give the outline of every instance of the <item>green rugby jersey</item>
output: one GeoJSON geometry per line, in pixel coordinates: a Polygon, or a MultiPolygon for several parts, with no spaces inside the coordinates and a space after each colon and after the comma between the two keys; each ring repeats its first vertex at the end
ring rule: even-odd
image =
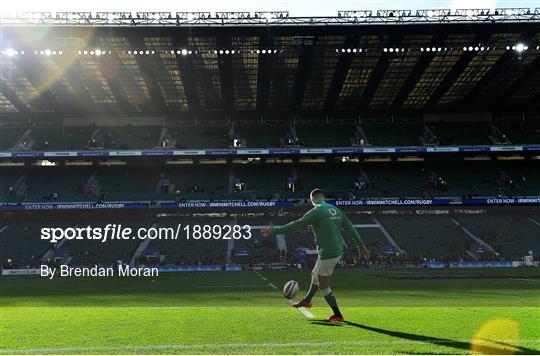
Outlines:
{"type": "Polygon", "coordinates": [[[349,233],[358,246],[365,248],[364,244],[359,234],[353,225],[343,212],[338,208],[324,201],[319,201],[316,206],[310,210],[301,218],[286,225],[279,227],[273,227],[270,231],[274,234],[284,234],[306,228],[311,224],[315,237],[315,241],[318,247],[318,251],[321,259],[329,259],[337,257],[343,254],[342,240],[341,231],[344,230],[349,233]]]}

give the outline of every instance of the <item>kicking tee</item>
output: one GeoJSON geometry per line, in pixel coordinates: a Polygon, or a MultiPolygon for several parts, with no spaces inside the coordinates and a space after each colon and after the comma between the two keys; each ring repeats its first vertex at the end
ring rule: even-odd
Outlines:
{"type": "Polygon", "coordinates": [[[312,226],[318,251],[321,259],[329,259],[341,256],[343,253],[341,230],[346,230],[358,246],[364,247],[364,244],[358,232],[343,212],[338,208],[324,201],[320,201],[301,218],[283,226],[279,227],[273,227],[270,231],[274,234],[284,234],[292,232],[312,226]]]}

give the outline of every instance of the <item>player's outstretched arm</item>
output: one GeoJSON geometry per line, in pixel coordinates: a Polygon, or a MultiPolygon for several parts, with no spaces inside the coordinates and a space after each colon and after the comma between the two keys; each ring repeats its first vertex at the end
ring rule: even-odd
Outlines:
{"type": "Polygon", "coordinates": [[[344,216],[344,222],[343,227],[349,234],[352,238],[356,244],[358,248],[358,252],[361,257],[365,258],[369,258],[369,251],[366,246],[357,230],[347,216],[344,216]]]}
{"type": "Polygon", "coordinates": [[[320,215],[319,210],[315,207],[309,211],[301,218],[287,224],[283,226],[277,227],[268,227],[264,228],[261,232],[263,236],[268,236],[278,234],[283,234],[293,232],[305,228],[314,223],[318,219],[320,215]]]}

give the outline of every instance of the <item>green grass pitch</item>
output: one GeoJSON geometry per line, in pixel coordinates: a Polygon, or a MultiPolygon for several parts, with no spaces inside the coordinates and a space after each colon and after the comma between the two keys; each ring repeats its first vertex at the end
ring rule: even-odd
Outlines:
{"type": "Polygon", "coordinates": [[[302,295],[309,283],[309,273],[305,271],[260,271],[260,275],[254,272],[163,273],[157,278],[75,278],[47,280],[36,277],[0,277],[0,353],[60,353],[75,354],[108,353],[145,354],[168,353],[242,353],[289,354],[312,353],[419,353],[440,354],[495,353],[540,354],[540,273],[536,270],[493,270],[338,270],[333,281],[333,289],[347,321],[343,324],[331,324],[320,321],[331,313],[321,296],[316,297],[312,311],[316,319],[309,319],[285,302],[281,294],[281,286],[290,279],[299,281],[302,295]]]}

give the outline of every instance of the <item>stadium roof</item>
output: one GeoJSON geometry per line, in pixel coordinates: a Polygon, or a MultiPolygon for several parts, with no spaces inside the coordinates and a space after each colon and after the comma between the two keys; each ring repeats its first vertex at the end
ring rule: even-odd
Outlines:
{"type": "Polygon", "coordinates": [[[197,19],[187,16],[159,14],[157,21],[172,21],[171,25],[148,24],[149,17],[132,15],[128,21],[139,20],[143,23],[117,25],[110,17],[107,24],[94,23],[96,16],[72,19],[56,16],[27,17],[24,23],[4,21],[1,34],[2,52],[1,56],[0,109],[3,114],[26,115],[49,113],[60,115],[147,115],[190,116],[252,114],[318,114],[361,113],[367,111],[507,110],[520,111],[538,108],[540,96],[540,25],[537,11],[518,14],[476,15],[464,14],[463,20],[428,14],[361,14],[342,13],[336,18],[342,23],[294,20],[285,13],[275,13],[269,17],[259,14],[255,24],[226,17],[237,22],[233,27],[203,22],[216,17],[201,15],[197,19]],[[400,21],[395,19],[413,17],[419,21],[400,21]],[[366,21],[370,16],[381,21],[366,21]]]}

